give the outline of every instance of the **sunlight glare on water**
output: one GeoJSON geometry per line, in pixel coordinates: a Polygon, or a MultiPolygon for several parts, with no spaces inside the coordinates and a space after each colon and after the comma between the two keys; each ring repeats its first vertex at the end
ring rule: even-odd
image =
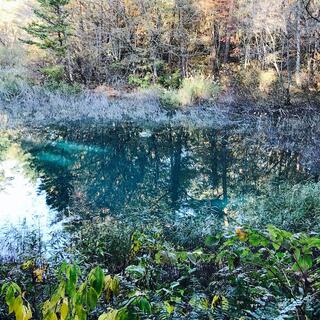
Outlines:
{"type": "Polygon", "coordinates": [[[0,224],[16,224],[25,221],[33,225],[34,221],[35,215],[39,218],[40,225],[46,225],[49,220],[49,214],[50,210],[46,203],[46,195],[42,191],[39,195],[36,190],[40,182],[39,179],[34,183],[25,176],[23,171],[22,164],[15,160],[4,160],[0,165],[0,167],[4,174],[4,180],[0,185],[6,188],[0,194],[0,224]]]}
{"type": "Polygon", "coordinates": [[[1,162],[0,165],[0,171],[2,172],[3,178],[0,184],[0,228],[2,231],[0,237],[0,242],[6,245],[2,247],[0,255],[3,257],[7,257],[13,254],[8,247],[13,242],[17,240],[9,237],[10,232],[9,231],[18,226],[23,226],[24,229],[33,230],[41,230],[41,234],[44,240],[49,240],[49,234],[50,218],[53,212],[46,203],[46,196],[45,192],[37,192],[40,182],[40,178],[33,181],[24,173],[23,163],[22,163],[15,159],[9,159],[1,162]]]}

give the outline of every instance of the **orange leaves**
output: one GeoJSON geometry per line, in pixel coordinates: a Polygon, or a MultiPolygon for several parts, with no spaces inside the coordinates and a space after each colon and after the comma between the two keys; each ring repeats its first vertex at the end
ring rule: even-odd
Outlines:
{"type": "Polygon", "coordinates": [[[42,283],[44,279],[45,271],[45,269],[43,268],[38,268],[33,271],[33,274],[37,283],[42,283]]]}
{"type": "Polygon", "coordinates": [[[38,283],[42,283],[45,277],[46,267],[47,266],[37,267],[34,260],[29,260],[27,261],[21,265],[21,268],[24,270],[29,270],[31,271],[35,281],[38,283]]]}
{"type": "Polygon", "coordinates": [[[242,241],[246,241],[248,238],[248,233],[246,232],[241,228],[236,228],[235,232],[237,237],[242,241]]]}
{"type": "Polygon", "coordinates": [[[221,19],[223,19],[229,16],[230,10],[233,4],[233,0],[200,0],[198,3],[199,8],[205,12],[214,12],[218,14],[221,19]]]}

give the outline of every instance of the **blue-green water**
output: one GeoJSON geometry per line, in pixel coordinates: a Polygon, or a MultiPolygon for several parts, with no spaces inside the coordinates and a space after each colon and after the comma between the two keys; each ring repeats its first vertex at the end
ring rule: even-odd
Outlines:
{"type": "MultiPolygon", "coordinates": [[[[83,221],[94,223],[95,219],[109,216],[132,226],[145,226],[156,221],[166,223],[199,216],[203,219],[216,219],[217,226],[223,222],[225,208],[229,201],[240,199],[250,193],[259,194],[266,184],[282,181],[299,181],[311,177],[302,164],[300,154],[292,150],[284,150],[279,146],[271,146],[262,138],[255,140],[251,134],[230,129],[197,129],[171,126],[147,128],[126,124],[100,127],[87,125],[71,125],[67,127],[26,130],[22,133],[3,134],[1,154],[0,207],[2,238],[0,242],[10,243],[6,237],[8,233],[12,234],[11,228],[15,228],[15,238],[22,239],[24,231],[34,228],[46,239],[50,239],[50,233],[63,231],[66,220],[71,226],[83,221]]],[[[11,256],[22,250],[13,245],[5,252],[11,256]]]]}

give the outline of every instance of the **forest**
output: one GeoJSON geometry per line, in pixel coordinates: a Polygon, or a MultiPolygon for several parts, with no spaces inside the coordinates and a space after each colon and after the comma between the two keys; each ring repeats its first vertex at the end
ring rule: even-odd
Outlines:
{"type": "Polygon", "coordinates": [[[0,320],[275,320],[320,320],[320,0],[0,0],[0,320]]]}
{"type": "MultiPolygon", "coordinates": [[[[25,12],[10,23],[1,23],[1,66],[6,67],[18,67],[22,65],[28,69],[26,79],[34,83],[48,83],[52,89],[71,86],[76,92],[80,87],[89,88],[112,96],[120,93],[114,89],[130,91],[134,88],[160,87],[164,104],[184,105],[224,95],[225,100],[246,98],[253,101],[266,100],[281,106],[291,104],[291,95],[304,102],[316,99],[319,88],[319,10],[320,4],[318,0],[267,1],[231,0],[205,0],[201,1],[187,0],[109,0],[71,0],[43,1],[39,0],[25,8],[21,4],[17,11],[25,12]]],[[[3,76],[2,81],[14,81],[3,76]]],[[[9,14],[3,10],[3,15],[9,14]]]]}

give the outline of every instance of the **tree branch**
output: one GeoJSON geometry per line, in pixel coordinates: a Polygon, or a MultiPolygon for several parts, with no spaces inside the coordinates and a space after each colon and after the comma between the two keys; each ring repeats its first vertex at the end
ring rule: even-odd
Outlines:
{"type": "Polygon", "coordinates": [[[310,5],[312,0],[308,0],[306,4],[305,5],[306,12],[307,12],[310,17],[320,23],[320,17],[318,17],[314,16],[312,12],[310,10],[310,5]]]}

